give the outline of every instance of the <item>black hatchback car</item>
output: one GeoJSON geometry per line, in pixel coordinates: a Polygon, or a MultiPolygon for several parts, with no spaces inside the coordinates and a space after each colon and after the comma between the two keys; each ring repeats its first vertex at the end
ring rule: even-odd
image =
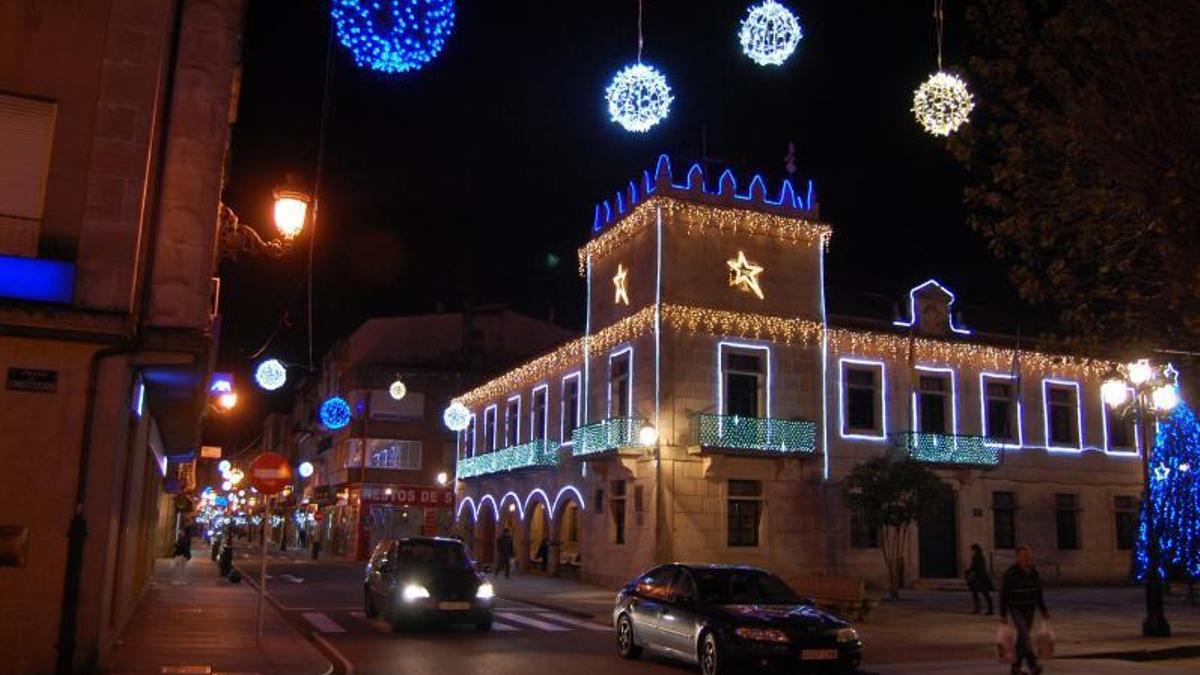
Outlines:
{"type": "Polygon", "coordinates": [[[854,628],[848,623],[814,607],[776,576],[756,568],[741,566],[669,564],[655,567],[628,583],[617,595],[614,615],[619,655],[636,659],[645,648],[700,665],[703,675],[748,672],[749,668],[782,667],[853,673],[861,662],[862,644],[854,628]]]}
{"type": "Polygon", "coordinates": [[[367,564],[364,586],[365,612],[370,618],[381,615],[391,622],[395,630],[433,621],[473,623],[479,630],[488,630],[492,627],[494,590],[492,584],[483,577],[461,541],[444,538],[406,538],[380,541],[367,564]]]}

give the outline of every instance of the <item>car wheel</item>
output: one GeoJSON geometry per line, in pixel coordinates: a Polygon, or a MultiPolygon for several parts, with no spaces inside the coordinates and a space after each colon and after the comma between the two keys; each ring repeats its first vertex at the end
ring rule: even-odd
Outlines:
{"type": "Polygon", "coordinates": [[[706,632],[701,639],[699,648],[698,659],[701,669],[702,675],[721,675],[728,670],[721,648],[714,633],[706,632]]]}
{"type": "Polygon", "coordinates": [[[629,659],[635,659],[641,656],[642,652],[642,648],[635,643],[633,628],[632,623],[628,615],[622,614],[619,618],[617,624],[617,641],[618,653],[621,657],[629,659]]]}
{"type": "Polygon", "coordinates": [[[379,613],[375,606],[369,589],[364,589],[364,612],[366,617],[371,618],[376,618],[379,613]]]}

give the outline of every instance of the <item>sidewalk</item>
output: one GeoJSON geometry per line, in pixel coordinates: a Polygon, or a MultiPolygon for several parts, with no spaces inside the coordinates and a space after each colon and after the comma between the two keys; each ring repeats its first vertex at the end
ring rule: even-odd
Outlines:
{"type": "Polygon", "coordinates": [[[329,675],[333,666],[319,651],[297,632],[269,604],[265,607],[263,644],[261,648],[255,645],[258,597],[253,587],[245,582],[233,584],[219,577],[215,564],[209,558],[207,548],[198,545],[193,548],[194,557],[181,572],[170,559],[156,559],[154,578],[106,662],[105,673],[158,675],[172,672],[201,674],[232,673],[270,675],[329,675]]]}
{"type": "MultiPolygon", "coordinates": [[[[1056,653],[1060,659],[1105,658],[1135,660],[1200,655],[1200,606],[1187,607],[1177,595],[1167,598],[1167,615],[1174,633],[1169,639],[1143,639],[1140,634],[1144,594],[1142,588],[1066,588],[1045,591],[1057,636],[1056,653]]],[[[864,623],[856,624],[867,648],[868,670],[877,665],[986,660],[994,658],[992,643],[998,622],[995,617],[969,615],[970,597],[966,592],[905,589],[899,601],[880,601],[864,623]]],[[[615,591],[575,581],[523,574],[494,581],[500,596],[610,623],[615,591]]]]}

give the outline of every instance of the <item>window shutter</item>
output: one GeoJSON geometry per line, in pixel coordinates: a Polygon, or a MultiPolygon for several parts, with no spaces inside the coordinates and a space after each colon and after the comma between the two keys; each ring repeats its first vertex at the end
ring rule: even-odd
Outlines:
{"type": "Polygon", "coordinates": [[[56,105],[51,102],[10,95],[0,94],[0,148],[5,149],[0,154],[0,254],[35,256],[43,210],[44,196],[54,129],[56,105]]]}

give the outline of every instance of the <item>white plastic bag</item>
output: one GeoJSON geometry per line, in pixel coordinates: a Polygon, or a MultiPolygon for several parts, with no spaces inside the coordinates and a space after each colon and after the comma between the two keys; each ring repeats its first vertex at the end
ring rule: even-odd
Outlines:
{"type": "Polygon", "coordinates": [[[1055,634],[1048,620],[1042,619],[1039,623],[1033,637],[1037,657],[1041,660],[1049,660],[1053,658],[1054,654],[1054,650],[1055,634]]]}
{"type": "Polygon", "coordinates": [[[1015,660],[1015,633],[1013,627],[1006,622],[999,626],[995,638],[996,656],[998,662],[1012,664],[1015,660]]]}

